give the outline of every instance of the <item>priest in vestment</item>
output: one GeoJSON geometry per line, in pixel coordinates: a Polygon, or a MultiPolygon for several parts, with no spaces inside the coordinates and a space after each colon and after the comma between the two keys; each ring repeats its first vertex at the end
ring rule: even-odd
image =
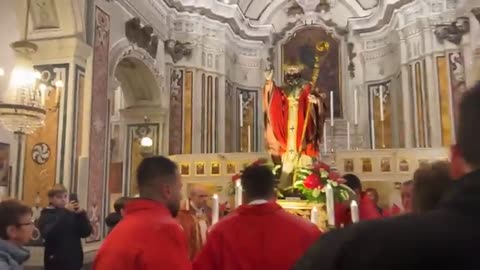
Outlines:
{"type": "Polygon", "coordinates": [[[198,252],[203,246],[206,240],[208,230],[211,224],[211,209],[206,205],[209,197],[208,193],[203,186],[196,185],[191,188],[189,194],[189,198],[177,215],[177,219],[184,230],[185,236],[187,239],[190,260],[192,260],[198,252]]]}
{"type": "Polygon", "coordinates": [[[275,188],[276,180],[270,168],[259,165],[252,165],[245,169],[241,178],[241,184],[244,189],[243,196],[244,203],[232,213],[222,219],[211,228],[206,244],[195,259],[193,265],[193,269],[198,270],[282,270],[290,270],[295,262],[299,259],[320,234],[318,227],[307,220],[287,212],[274,201],[276,196],[275,188]]]}
{"type": "MultiPolygon", "coordinates": [[[[269,71],[265,74],[266,80],[264,88],[264,98],[263,103],[265,118],[265,138],[270,152],[274,159],[281,159],[282,167],[282,171],[288,175],[298,166],[309,166],[318,155],[323,133],[323,125],[325,121],[326,105],[324,101],[325,95],[319,93],[318,89],[312,89],[312,84],[303,79],[301,74],[302,66],[289,66],[285,75],[285,85],[281,87],[276,86],[272,80],[273,72],[269,71]]],[[[292,184],[285,181],[289,180],[282,174],[279,187],[284,188],[292,184]]]]}

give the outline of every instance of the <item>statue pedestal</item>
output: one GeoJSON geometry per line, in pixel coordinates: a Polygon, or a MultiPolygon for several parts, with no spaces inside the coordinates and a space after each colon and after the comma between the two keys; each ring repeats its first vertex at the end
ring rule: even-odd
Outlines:
{"type": "Polygon", "coordinates": [[[318,211],[317,212],[318,215],[317,220],[317,225],[319,229],[323,232],[327,231],[328,229],[326,225],[327,216],[324,204],[320,204],[309,202],[302,200],[289,199],[285,200],[277,200],[277,203],[283,207],[287,212],[294,214],[303,218],[311,222],[312,207],[316,207],[318,211]]]}

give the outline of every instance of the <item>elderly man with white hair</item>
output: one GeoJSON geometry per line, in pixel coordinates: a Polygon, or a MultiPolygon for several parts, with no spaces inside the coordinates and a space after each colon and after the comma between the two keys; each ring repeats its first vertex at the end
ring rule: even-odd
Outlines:
{"type": "Polygon", "coordinates": [[[193,259],[204,244],[206,240],[208,230],[211,224],[211,209],[207,206],[207,202],[210,196],[204,186],[199,185],[195,185],[190,188],[188,199],[185,204],[179,212],[177,219],[183,228],[187,239],[190,259],[193,259]]]}

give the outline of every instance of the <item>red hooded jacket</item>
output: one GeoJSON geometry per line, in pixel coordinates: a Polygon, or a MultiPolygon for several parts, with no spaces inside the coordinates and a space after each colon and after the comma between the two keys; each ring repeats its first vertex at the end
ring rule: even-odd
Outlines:
{"type": "Polygon", "coordinates": [[[212,227],[207,239],[207,243],[196,258],[193,264],[194,270],[290,270],[294,264],[320,235],[319,229],[313,224],[308,221],[287,212],[274,202],[269,202],[264,204],[252,205],[244,205],[212,227]]]}

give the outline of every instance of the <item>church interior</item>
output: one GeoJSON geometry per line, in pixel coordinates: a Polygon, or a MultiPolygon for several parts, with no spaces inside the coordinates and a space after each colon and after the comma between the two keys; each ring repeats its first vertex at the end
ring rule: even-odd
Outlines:
{"type": "MultiPolygon", "coordinates": [[[[201,185],[223,205],[234,205],[236,200],[234,178],[244,167],[261,158],[270,159],[272,147],[267,141],[269,133],[265,107],[268,102],[267,81],[281,87],[290,69],[296,67],[324,105],[323,122],[314,131],[321,140],[316,157],[342,174],[350,173],[358,176],[365,187],[378,190],[380,207],[389,207],[400,200],[400,185],[411,178],[416,169],[429,162],[449,160],[449,147],[456,142],[455,130],[460,98],[480,77],[480,1],[460,0],[107,0],[1,0],[0,5],[0,171],[0,200],[16,198],[31,206],[35,217],[48,205],[48,190],[55,184],[63,184],[70,193],[78,194],[78,203],[86,210],[93,232],[84,242],[85,264],[89,265],[108,232],[104,220],[119,197],[137,197],[136,168],[146,156],[166,155],[178,164],[185,198],[193,186],[201,185]]],[[[32,255],[25,269],[41,269],[43,254],[41,236],[37,232],[29,245],[32,255]]],[[[306,201],[287,201],[282,202],[292,213],[308,218],[312,208],[306,201]]],[[[325,212],[319,219],[327,219],[325,212]]]]}

